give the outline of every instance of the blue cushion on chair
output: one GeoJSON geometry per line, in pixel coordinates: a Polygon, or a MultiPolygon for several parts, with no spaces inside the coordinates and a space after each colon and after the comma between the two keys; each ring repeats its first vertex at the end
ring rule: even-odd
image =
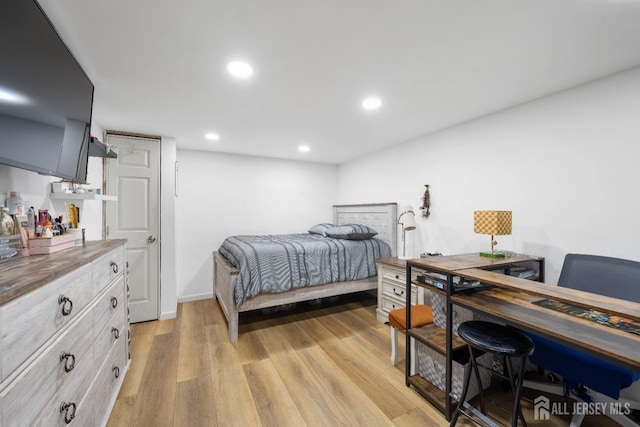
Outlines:
{"type": "Polygon", "coordinates": [[[639,373],[618,366],[581,352],[577,351],[535,335],[528,334],[533,340],[535,344],[535,351],[530,357],[530,361],[534,364],[542,367],[547,370],[560,374],[569,383],[579,383],[615,399],[620,399],[620,390],[627,387],[640,378],[639,373]]]}

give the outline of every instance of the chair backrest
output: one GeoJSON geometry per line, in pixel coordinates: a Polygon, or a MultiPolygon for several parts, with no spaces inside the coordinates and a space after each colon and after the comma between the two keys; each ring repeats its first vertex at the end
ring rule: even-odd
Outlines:
{"type": "Polygon", "coordinates": [[[640,262],[610,257],[578,254],[566,254],[565,259],[557,285],[634,302],[640,302],[640,262]]]}

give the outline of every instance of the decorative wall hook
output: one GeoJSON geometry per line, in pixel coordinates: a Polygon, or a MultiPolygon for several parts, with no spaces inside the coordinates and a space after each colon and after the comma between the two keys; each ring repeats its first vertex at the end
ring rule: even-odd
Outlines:
{"type": "Polygon", "coordinates": [[[425,190],[424,194],[422,198],[423,203],[421,207],[420,206],[420,210],[422,210],[422,213],[425,218],[429,216],[430,214],[430,200],[429,185],[425,185],[425,190]]]}

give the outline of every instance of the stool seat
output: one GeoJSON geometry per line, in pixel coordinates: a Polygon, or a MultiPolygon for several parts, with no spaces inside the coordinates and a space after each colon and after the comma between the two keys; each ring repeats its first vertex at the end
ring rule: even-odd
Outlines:
{"type": "MultiPolygon", "coordinates": [[[[433,315],[431,307],[424,305],[416,305],[411,307],[411,328],[415,328],[433,323],[433,315]]],[[[397,329],[406,330],[406,308],[399,308],[389,312],[388,317],[390,326],[397,329]]]]}
{"type": "Polygon", "coordinates": [[[508,378],[514,397],[511,426],[516,427],[520,418],[523,426],[527,427],[526,421],[520,408],[520,400],[527,357],[533,353],[535,346],[532,339],[517,329],[492,322],[477,320],[470,320],[460,324],[458,328],[458,334],[468,345],[471,367],[465,370],[463,387],[456,410],[451,419],[450,427],[454,427],[460,414],[479,424],[477,417],[486,424],[495,425],[485,415],[484,399],[482,391],[483,387],[479,371],[479,365],[476,359],[481,353],[490,353],[503,357],[507,368],[508,378]],[[480,399],[480,412],[466,403],[466,398],[469,388],[472,372],[474,372],[478,386],[480,399]],[[511,362],[512,358],[518,359],[520,363],[519,372],[515,375],[511,362]]]}
{"type": "Polygon", "coordinates": [[[478,349],[487,352],[509,357],[519,357],[531,354],[534,348],[534,344],[531,338],[514,328],[485,321],[476,320],[464,322],[459,326],[458,331],[459,336],[469,344],[478,349]]]}
{"type": "MultiPolygon", "coordinates": [[[[388,318],[390,326],[391,338],[391,363],[395,366],[397,363],[397,353],[398,341],[397,330],[406,331],[406,308],[392,309],[388,314],[388,318]]],[[[424,305],[411,305],[411,328],[415,328],[433,323],[433,315],[431,307],[424,305]]],[[[411,357],[412,365],[411,371],[415,372],[415,357],[411,357]]]]}

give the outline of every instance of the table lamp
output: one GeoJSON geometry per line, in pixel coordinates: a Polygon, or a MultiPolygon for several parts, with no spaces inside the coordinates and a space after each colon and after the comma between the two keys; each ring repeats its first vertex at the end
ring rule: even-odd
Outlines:
{"type": "Polygon", "coordinates": [[[494,252],[494,247],[497,243],[494,239],[494,235],[510,235],[512,231],[512,211],[474,211],[474,233],[481,234],[487,234],[491,235],[491,252],[480,252],[480,256],[497,258],[504,257],[504,253],[494,252]]]}
{"type": "Polygon", "coordinates": [[[405,235],[406,231],[410,231],[416,229],[415,222],[415,215],[412,206],[407,205],[399,207],[400,212],[397,223],[402,225],[402,242],[403,246],[402,250],[402,254],[398,259],[407,259],[411,258],[406,255],[406,237],[405,235]]]}

